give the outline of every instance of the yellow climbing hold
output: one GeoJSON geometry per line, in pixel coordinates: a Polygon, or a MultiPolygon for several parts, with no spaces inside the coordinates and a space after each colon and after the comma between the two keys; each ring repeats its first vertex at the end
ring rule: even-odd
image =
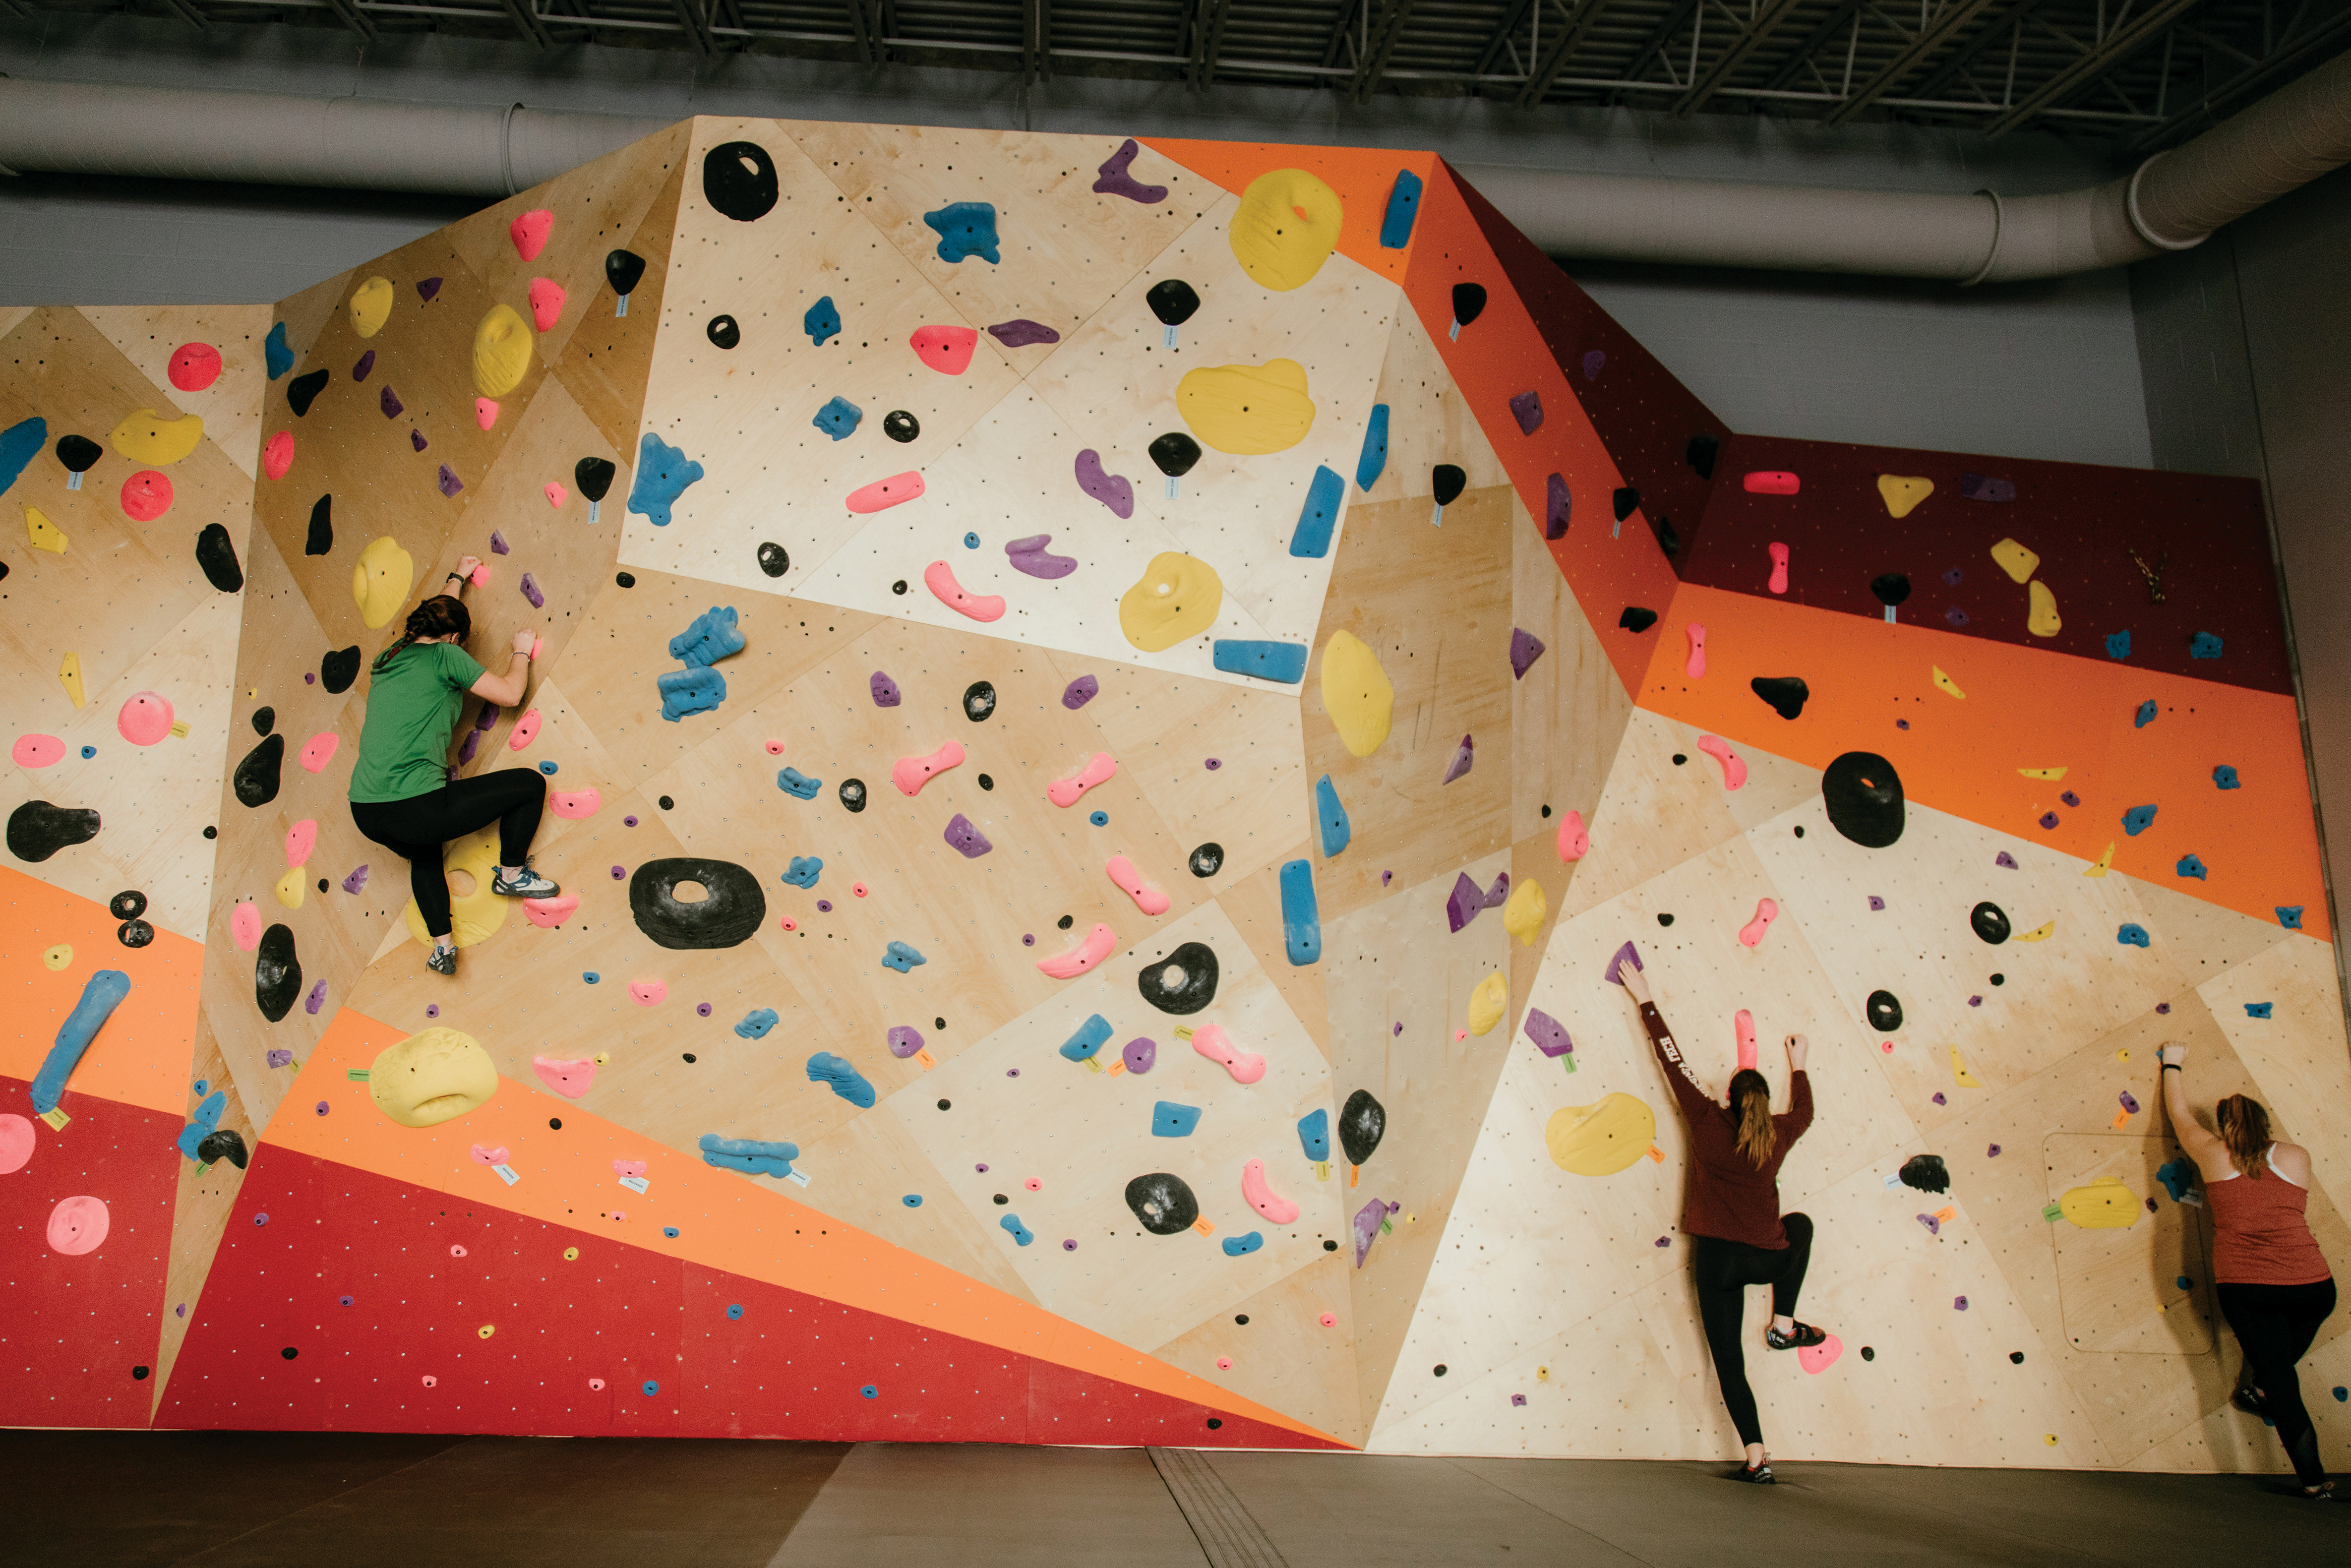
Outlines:
{"type": "Polygon", "coordinates": [[[278,903],[290,909],[300,909],[304,901],[308,874],[307,864],[289,868],[276,884],[275,894],[278,903]]]}
{"type": "Polygon", "coordinates": [[[1547,914],[1547,899],[1540,883],[1531,876],[1516,884],[1504,906],[1503,921],[1506,931],[1524,946],[1531,946],[1540,931],[1547,914]]]}
{"type": "Polygon", "coordinates": [[[2111,867],[2116,843],[2111,840],[2100,857],[2085,870],[2085,876],[2103,878],[2111,867]]]}
{"type": "Polygon", "coordinates": [[[1938,666],[1930,666],[1932,683],[1938,689],[1957,699],[1965,700],[1966,695],[1946,673],[1938,666]]]}
{"type": "Polygon", "coordinates": [[[77,710],[86,706],[81,668],[78,653],[68,652],[63,655],[58,672],[59,676],[72,705],[77,710]]]}
{"type": "Polygon", "coordinates": [[[1155,556],[1137,582],[1121,597],[1119,611],[1121,627],[1130,643],[1146,652],[1159,652],[1207,630],[1215,622],[1221,607],[1222,587],[1218,574],[1206,562],[1189,555],[1169,551],[1155,556]]]}
{"type": "Polygon", "coordinates": [[[350,301],[350,315],[356,334],[362,340],[373,338],[386,325],[394,299],[393,284],[380,275],[369,278],[355,290],[350,301]]]}
{"type": "Polygon", "coordinates": [[[2038,942],[2047,940],[2053,935],[2054,923],[2053,918],[2031,931],[2016,935],[2012,939],[2017,942],[2038,942]]]}
{"type": "Polygon", "coordinates": [[[2044,583],[2035,579],[2029,586],[2030,599],[2027,629],[2033,636],[2053,637],[2063,628],[2053,594],[2044,583]]]}
{"type": "Polygon", "coordinates": [[[1471,1034],[1481,1037],[1492,1030],[1506,1014],[1508,1008],[1508,981],[1504,972],[1498,970],[1490,973],[1473,989],[1467,1008],[1467,1025],[1471,1034]]]}
{"type": "Polygon", "coordinates": [[[31,547],[52,554],[63,554],[68,547],[69,538],[37,508],[28,506],[25,509],[26,520],[31,547]]]}
{"type": "Polygon", "coordinates": [[[2063,779],[2070,769],[2066,766],[2040,768],[2024,768],[2017,769],[2021,776],[2045,781],[2058,781],[2063,779]]]}
{"type": "Polygon", "coordinates": [[[2087,1185],[2071,1188],[2061,1197],[2058,1207],[2064,1218],[2076,1227],[2085,1228],[2126,1228],[2135,1225],[2143,1211],[2140,1201],[2118,1176],[2099,1176],[2087,1185]]]}
{"type": "Polygon", "coordinates": [[[1923,477],[1879,475],[1876,482],[1890,517],[1896,518],[1903,517],[1931,495],[1935,487],[1932,480],[1923,477]]]}
{"type": "Polygon", "coordinates": [[[352,592],[365,625],[371,630],[384,626],[397,615],[413,584],[413,560],[391,535],[378,537],[361,550],[352,576],[352,592]]]}
{"type": "Polygon", "coordinates": [[[1965,1088],[1981,1088],[1985,1086],[1969,1070],[1962,1060],[1959,1047],[1953,1044],[1949,1047],[1952,1068],[1958,1086],[1965,1088]]]}
{"type": "Polygon", "coordinates": [[[462,1116],[493,1097],[500,1084],[495,1062],[475,1039],[453,1029],[435,1026],[395,1042],[375,1056],[368,1071],[369,1094],[379,1110],[397,1124],[413,1128],[428,1128],[462,1116]]]}
{"type": "Polygon", "coordinates": [[[1991,558],[2013,581],[2022,585],[2031,580],[2040,562],[2038,555],[2011,538],[2004,538],[1991,548],[1991,558]]]}
{"type": "Polygon", "coordinates": [[[41,960],[45,967],[52,971],[59,971],[68,967],[72,961],[74,950],[70,945],[59,943],[44,950],[41,960]]]}
{"type": "Polygon", "coordinates": [[[1228,238],[1237,260],[1252,280],[1273,291],[1294,290],[1311,280],[1332,253],[1340,238],[1344,214],[1342,200],[1331,186],[1305,171],[1290,168],[1268,171],[1247,186],[1231,222],[1228,238]]]}
{"type": "Polygon", "coordinates": [[[1644,1102],[1623,1092],[1614,1092],[1592,1106],[1567,1106],[1551,1115],[1545,1128],[1545,1145],[1555,1165],[1572,1174],[1589,1176],[1609,1176],[1625,1170],[1646,1154],[1656,1131],[1654,1113],[1644,1102]]]}
{"type": "Polygon", "coordinates": [[[1183,376],[1176,392],[1179,413],[1200,441],[1219,451],[1238,455],[1260,455],[1287,450],[1303,440],[1314,422],[1316,409],[1309,394],[1306,370],[1295,361],[1279,357],[1258,366],[1243,364],[1193,369],[1183,376]]]}
{"type": "MultiPolygon", "coordinates": [[[[452,936],[456,947],[473,946],[496,934],[505,922],[511,900],[498,896],[492,890],[499,849],[497,831],[496,824],[445,845],[443,866],[451,884],[452,936]],[[470,890],[460,892],[470,880],[470,890]]],[[[430,945],[433,941],[419,906],[413,896],[404,907],[406,928],[418,943],[430,945]]]]}
{"type": "Polygon", "coordinates": [[[1353,756],[1370,757],[1389,736],[1392,722],[1394,690],[1374,650],[1350,632],[1339,629],[1326,641],[1322,662],[1322,693],[1324,706],[1342,740],[1353,756]]]}
{"type": "Polygon", "coordinates": [[[521,383],[529,370],[532,350],[532,329],[512,308],[501,302],[486,313],[477,328],[473,347],[473,376],[476,391],[482,397],[496,399],[510,393],[521,383]]]}
{"type": "Polygon", "coordinates": [[[122,455],[140,463],[165,466],[182,460],[193,452],[204,434],[203,418],[193,413],[172,421],[152,410],[141,408],[121,421],[110,434],[110,444],[122,455]]]}

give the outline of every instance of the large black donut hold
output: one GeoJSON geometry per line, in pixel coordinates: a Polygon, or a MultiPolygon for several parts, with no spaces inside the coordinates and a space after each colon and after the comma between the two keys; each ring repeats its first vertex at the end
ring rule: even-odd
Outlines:
{"type": "Polygon", "coordinates": [[[751,141],[738,141],[718,144],[706,152],[703,172],[704,194],[711,206],[724,215],[737,222],[753,222],[773,209],[780,195],[776,162],[764,148],[751,141]]]}
{"type": "Polygon", "coordinates": [[[734,862],[705,858],[665,858],[640,865],[630,879],[630,911],[639,929],[660,946],[674,950],[725,949],[739,945],[756,934],[768,911],[763,892],[752,872],[734,862]],[[699,883],[708,895],[701,902],[688,903],[675,898],[675,887],[684,881],[699,883]]]}
{"type": "Polygon", "coordinates": [[[1172,1173],[1158,1172],[1134,1177],[1125,1186],[1123,1197],[1139,1222],[1152,1234],[1162,1236],[1176,1235],[1191,1228],[1200,1216],[1197,1199],[1187,1183],[1172,1173]]]}
{"type": "Polygon", "coordinates": [[[1137,987],[1143,998],[1154,1008],[1170,1015],[1184,1016],[1200,1012],[1213,1002],[1219,981],[1219,964],[1212,949],[1199,942],[1186,942],[1168,955],[1148,962],[1138,975],[1137,987]],[[1172,986],[1165,981],[1165,970],[1172,966],[1182,971],[1182,981],[1172,986]]]}

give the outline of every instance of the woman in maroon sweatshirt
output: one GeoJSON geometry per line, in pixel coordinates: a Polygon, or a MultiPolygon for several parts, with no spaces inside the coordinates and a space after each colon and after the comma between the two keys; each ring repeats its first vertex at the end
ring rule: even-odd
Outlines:
{"type": "Polygon", "coordinates": [[[1791,1109],[1772,1115],[1769,1080],[1752,1069],[1741,1069],[1730,1079],[1728,1105],[1716,1103],[1694,1076],[1650,997],[1635,947],[1628,942],[1609,967],[1607,977],[1631,993],[1688,1132],[1689,1157],[1682,1229],[1691,1239],[1696,1290],[1705,1333],[1727,1406],[1745,1448],[1745,1464],[1737,1479],[1772,1483],[1740,1341],[1746,1286],[1768,1284],[1772,1288],[1772,1319],[1764,1339],[1771,1350],[1787,1350],[1822,1343],[1827,1335],[1792,1317],[1808,1263],[1814,1227],[1806,1214],[1781,1215],[1776,1176],[1788,1151],[1812,1123],[1813,1108],[1803,1036],[1791,1034],[1785,1043],[1791,1070],[1791,1109]]]}

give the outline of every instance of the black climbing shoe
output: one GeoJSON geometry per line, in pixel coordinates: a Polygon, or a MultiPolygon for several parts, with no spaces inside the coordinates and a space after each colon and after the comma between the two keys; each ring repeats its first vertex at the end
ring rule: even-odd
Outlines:
{"type": "Polygon", "coordinates": [[[444,946],[435,944],[432,947],[427,959],[428,967],[434,972],[445,976],[454,977],[456,972],[456,950],[454,946],[444,946]]]}
{"type": "Polygon", "coordinates": [[[511,880],[502,871],[494,876],[491,890],[496,894],[507,897],[541,898],[555,896],[560,892],[559,884],[527,866],[521,868],[517,875],[511,880]]]}
{"type": "Polygon", "coordinates": [[[1766,1344],[1772,1350],[1786,1350],[1817,1345],[1824,1342],[1827,1336],[1824,1331],[1799,1321],[1794,1322],[1792,1333],[1784,1335],[1775,1328],[1767,1329],[1766,1344]]]}
{"type": "Polygon", "coordinates": [[[1743,1466],[1733,1473],[1731,1479],[1743,1482],[1754,1484],[1777,1484],[1768,1460],[1763,1465],[1751,1467],[1743,1466]]]}

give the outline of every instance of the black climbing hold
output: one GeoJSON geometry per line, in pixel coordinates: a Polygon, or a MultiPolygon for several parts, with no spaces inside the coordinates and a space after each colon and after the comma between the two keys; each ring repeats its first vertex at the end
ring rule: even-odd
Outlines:
{"type": "Polygon", "coordinates": [[[1000,1193],[993,1195],[992,1201],[998,1206],[1008,1206],[1009,1201],[1008,1195],[1000,1193]]]}
{"type": "Polygon", "coordinates": [[[102,455],[102,448],[95,442],[85,436],[69,434],[60,437],[55,447],[56,455],[62,465],[71,473],[86,473],[102,455]]]}
{"type": "Polygon", "coordinates": [[[2013,1364],[2022,1364],[2026,1359],[2022,1352],[2011,1352],[2009,1358],[2013,1364]]]}
{"type": "Polygon", "coordinates": [[[1628,606],[1621,612],[1618,623],[1619,627],[1636,633],[1645,632],[1656,624],[1659,618],[1658,612],[1643,607],[1628,606]]]}
{"type": "Polygon", "coordinates": [[[576,488],[591,502],[600,502],[608,492],[617,475],[615,465],[608,459],[587,455],[575,464],[574,476],[576,488]]]}
{"type": "Polygon", "coordinates": [[[1366,1090],[1359,1089],[1351,1093],[1342,1108],[1339,1119],[1339,1132],[1343,1151],[1350,1164],[1356,1166],[1367,1164],[1384,1134],[1385,1117],[1384,1107],[1366,1090]]]}
{"type": "Polygon", "coordinates": [[[1159,1172],[1135,1177],[1125,1185],[1124,1200],[1144,1228],[1154,1235],[1167,1236],[1186,1232],[1199,1218],[1198,1203],[1191,1188],[1181,1177],[1170,1173],[1159,1172]]]}
{"type": "Polygon", "coordinates": [[[266,737],[275,730],[275,718],[274,706],[265,706],[255,710],[251,716],[250,721],[256,734],[266,737]]]}
{"type": "Polygon", "coordinates": [[[1326,1252],[1338,1250],[1338,1241],[1327,1239],[1323,1242],[1323,1249],[1326,1252]]]}
{"type": "Polygon", "coordinates": [[[1668,517],[1660,515],[1654,522],[1654,532],[1663,554],[1670,559],[1677,556],[1679,545],[1678,534],[1673,528],[1668,517]]]}
{"type": "Polygon", "coordinates": [[[1466,488],[1467,474],[1458,465],[1438,464],[1432,470],[1432,480],[1435,500],[1439,507],[1450,504],[1466,488]]]}
{"type": "Polygon", "coordinates": [[[148,900],[143,893],[137,890],[126,890],[112,896],[109,903],[110,913],[119,920],[129,920],[143,915],[148,907],[148,900]]]}
{"type": "Polygon", "coordinates": [[[1615,522],[1621,523],[1641,506],[1640,491],[1635,486],[1622,486],[1613,491],[1612,503],[1615,522]]]}
{"type": "Polygon", "coordinates": [[[867,791],[864,781],[852,778],[844,779],[838,789],[838,797],[842,806],[852,813],[862,812],[867,804],[867,791]]]}
{"type": "Polygon", "coordinates": [[[635,868],[629,885],[630,912],[639,929],[658,946],[671,950],[708,950],[737,946],[756,934],[768,910],[757,876],[741,865],[723,860],[696,857],[654,859],[635,868]],[[682,901],[675,895],[679,883],[699,883],[705,896],[695,902],[682,901]]]}
{"type": "Polygon", "coordinates": [[[2000,945],[2008,940],[2012,931],[2008,915],[1996,904],[1987,901],[1977,904],[1970,912],[1970,922],[1976,936],[1988,945],[2000,945]]]}
{"type": "Polygon", "coordinates": [[[636,580],[632,573],[625,571],[617,571],[614,579],[616,586],[625,589],[634,588],[636,580]]]}
{"type": "Polygon", "coordinates": [[[775,207],[780,191],[775,162],[766,150],[755,142],[738,141],[721,143],[710,149],[704,161],[703,187],[705,199],[716,211],[737,222],[755,222],[775,207]]]}
{"type": "Polygon", "coordinates": [[[5,840],[12,855],[28,862],[44,862],[62,849],[89,841],[100,831],[100,814],[94,810],[60,808],[42,800],[26,800],[11,812],[5,829],[5,840]]]}
{"type": "Polygon", "coordinates": [[[1702,479],[1710,480],[1721,444],[1715,435],[1701,434],[1691,437],[1686,445],[1684,461],[1702,479]]]}
{"type": "Polygon", "coordinates": [[[1670,927],[1675,922],[1676,916],[1670,913],[1660,913],[1656,917],[1658,925],[1662,927],[1670,927]]]}
{"type": "Polygon", "coordinates": [[[994,785],[991,776],[984,772],[977,775],[977,781],[981,789],[985,791],[992,791],[994,785]]]}
{"type": "Polygon", "coordinates": [[[216,1129],[200,1140],[196,1151],[198,1160],[208,1165],[225,1159],[241,1170],[246,1168],[248,1155],[242,1134],[234,1129],[216,1129]]]}
{"type": "Polygon", "coordinates": [[[913,442],[920,435],[920,423],[913,413],[904,410],[893,410],[885,414],[882,423],[883,433],[890,439],[901,444],[913,442]]]}
{"type": "Polygon", "coordinates": [[[232,776],[233,793],[242,805],[255,809],[276,800],[280,787],[280,773],[286,747],[283,735],[270,735],[260,742],[237,765],[232,776]]]}
{"type": "Polygon", "coordinates": [[[1800,717],[1810,695],[1808,685],[1801,676],[1770,677],[1758,676],[1750,680],[1750,689],[1784,719],[1792,721],[1800,717]]]}
{"type": "Polygon", "coordinates": [[[237,559],[232,538],[224,526],[215,522],[207,525],[200,531],[195,549],[196,560],[210,584],[218,591],[231,593],[240,591],[245,582],[245,577],[237,559]]]}
{"type": "Polygon", "coordinates": [[[1801,825],[1796,825],[1793,830],[1793,833],[1796,838],[1802,839],[1805,835],[1805,829],[1801,825]]]}
{"type": "Polygon", "coordinates": [[[1865,1003],[1866,1015],[1872,1030],[1880,1033],[1897,1032],[1904,1022],[1904,1013],[1899,1000],[1889,990],[1878,989],[1870,993],[1865,1003]]]}
{"type": "Polygon", "coordinates": [[[1200,878],[1213,877],[1220,871],[1224,861],[1224,852],[1221,845],[1212,841],[1202,843],[1192,852],[1188,862],[1193,874],[1200,878]]]}
{"type": "Polygon", "coordinates": [[[1056,921],[1057,928],[1066,931],[1072,928],[1074,924],[1074,916],[1064,915],[1056,921]]]}
{"type": "Polygon", "coordinates": [[[319,878],[317,884],[319,892],[323,893],[328,891],[329,883],[327,878],[319,878]]]}
{"type": "Polygon", "coordinates": [[[1547,820],[1552,816],[1552,809],[1547,803],[1541,807],[1541,817],[1547,820]]]}
{"type": "Polygon", "coordinates": [[[1451,290],[1454,321],[1465,327],[1474,322],[1485,308],[1488,298],[1486,289],[1480,285],[1473,282],[1456,284],[1451,290]]]}
{"type": "Polygon", "coordinates": [[[1146,293],[1144,301],[1157,319],[1166,326],[1179,326],[1192,317],[1200,306],[1200,298],[1191,285],[1182,279],[1169,278],[1156,283],[1146,293]]]}
{"type": "Polygon", "coordinates": [[[695,1064],[698,1059],[693,1052],[682,1053],[682,1061],[688,1064],[695,1064]]]}
{"type": "Polygon", "coordinates": [[[775,579],[783,575],[789,570],[789,556],[784,546],[768,540],[758,547],[757,557],[758,565],[764,574],[775,579]]]}
{"type": "Polygon", "coordinates": [[[731,350],[739,345],[741,335],[739,326],[735,318],[728,314],[721,314],[712,318],[705,326],[705,335],[714,345],[721,350],[731,350]]]}
{"type": "Polygon", "coordinates": [[[1996,987],[2003,986],[2005,982],[2004,973],[1994,973],[1989,977],[1989,983],[1996,987]]]}
{"type": "Polygon", "coordinates": [[[264,932],[257,947],[255,967],[255,992],[258,1007],[266,1019],[273,1023],[283,1019],[300,998],[302,976],[293,932],[285,924],[273,924],[264,932]]]}
{"type": "Polygon", "coordinates": [[[1249,1321],[1248,1314],[1242,1313],[1236,1316],[1235,1321],[1238,1325],[1246,1326],[1249,1321]]]}
{"type": "Polygon", "coordinates": [[[213,825],[207,825],[203,831],[203,837],[209,841],[217,838],[217,827],[213,825]]]}
{"type": "Polygon", "coordinates": [[[1671,758],[1672,764],[1677,767],[1686,766],[1688,759],[1687,754],[1674,753],[1671,758]]]}
{"type": "Polygon", "coordinates": [[[1223,1424],[1220,1417],[1208,1417],[1205,1425],[1210,1429],[1219,1429],[1223,1424]]]}
{"type": "Polygon", "coordinates": [[[290,1361],[298,1358],[299,1353],[297,1347],[288,1346],[282,1349],[280,1353],[283,1358],[290,1361]]]}
{"type": "Polygon", "coordinates": [[[1163,474],[1171,477],[1178,477],[1189,471],[1200,459],[1203,450],[1192,437],[1180,432],[1169,432],[1155,438],[1147,448],[1147,455],[1163,474]]]}
{"type": "Polygon", "coordinates": [[[893,594],[903,596],[908,591],[908,585],[906,580],[902,579],[894,581],[892,586],[893,594]]]}
{"type": "Polygon", "coordinates": [[[996,691],[991,683],[983,679],[971,684],[963,694],[962,706],[967,720],[976,723],[987,719],[995,711],[998,700],[996,691]]]}
{"type": "Polygon", "coordinates": [[[616,295],[625,297],[632,294],[642,279],[646,268],[646,262],[644,258],[624,248],[617,248],[609,252],[604,264],[607,279],[616,295]]]}
{"type": "Polygon", "coordinates": [[[562,1124],[559,1117],[549,1118],[549,1126],[553,1130],[561,1130],[562,1124]]]}
{"type": "Polygon", "coordinates": [[[133,919],[123,922],[119,927],[116,934],[119,942],[127,948],[141,948],[152,944],[155,935],[153,926],[142,919],[133,919]]]}
{"type": "Polygon", "coordinates": [[[1890,607],[1897,606],[1907,600],[1911,591],[1911,585],[1907,576],[1897,572],[1890,572],[1879,576],[1872,580],[1870,586],[1872,593],[1884,605],[1890,607]]]}
{"type": "Polygon", "coordinates": [[[664,810],[674,810],[674,801],[673,798],[665,794],[658,798],[657,803],[660,809],[664,810]]]}
{"type": "Polygon", "coordinates": [[[1435,1376],[1441,1377],[1447,1375],[1448,1368],[1446,1364],[1437,1364],[1432,1370],[1435,1376]]]}
{"type": "Polygon", "coordinates": [[[309,556],[323,556],[330,553],[333,546],[333,532],[331,514],[332,497],[329,493],[321,495],[314,504],[309,517],[304,554],[309,556]]]}
{"type": "Polygon", "coordinates": [[[131,1375],[135,1381],[145,1381],[151,1375],[151,1368],[143,1364],[134,1365],[131,1371],[131,1375]]]}
{"type": "Polygon", "coordinates": [[[951,1100],[942,1098],[936,1102],[936,1108],[944,1112],[951,1109],[951,1100]]]}
{"type": "Polygon", "coordinates": [[[1851,841],[1874,849],[1888,847],[1899,840],[1905,825],[1905,799],[1899,776],[1888,759],[1872,753],[1853,750],[1836,758],[1823,773],[1822,789],[1830,824],[1851,841]]]}
{"type": "Polygon", "coordinates": [[[287,404],[296,418],[306,416],[317,397],[328,383],[329,377],[329,370],[321,368],[298,377],[287,385],[287,404]]]}
{"type": "Polygon", "coordinates": [[[340,694],[350,688],[358,675],[361,661],[361,653],[359,646],[355,644],[340,650],[329,651],[320,657],[320,682],[329,694],[340,694]]]}
{"type": "Polygon", "coordinates": [[[947,1028],[946,1021],[943,1017],[935,1017],[935,1029],[944,1030],[947,1028]]]}
{"type": "Polygon", "coordinates": [[[1186,941],[1164,958],[1148,961],[1137,976],[1138,989],[1144,999],[1157,1010],[1180,1017],[1202,1011],[1213,1002],[1218,985],[1219,965],[1214,951],[1205,944],[1186,941]]]}
{"type": "Polygon", "coordinates": [[[1873,1362],[1875,1358],[1874,1347],[1863,1346],[1860,1353],[1863,1359],[1866,1362],[1873,1362]]]}
{"type": "Polygon", "coordinates": [[[1943,1193],[1949,1191],[1950,1179],[1945,1162],[1941,1156],[1930,1154],[1922,1154],[1907,1160],[1898,1172],[1900,1181],[1906,1186],[1917,1190],[1934,1193],[1943,1193]]]}

